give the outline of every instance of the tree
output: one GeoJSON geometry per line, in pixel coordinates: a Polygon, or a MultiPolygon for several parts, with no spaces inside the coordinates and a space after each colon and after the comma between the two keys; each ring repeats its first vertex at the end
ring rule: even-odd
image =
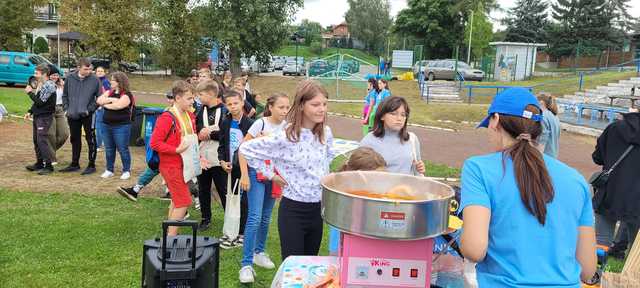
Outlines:
{"type": "Polygon", "coordinates": [[[612,25],[622,33],[622,34],[627,35],[633,31],[633,27],[635,23],[636,19],[631,16],[628,11],[630,10],[629,0],[607,0],[607,8],[612,18],[612,25]]]}
{"type": "Polygon", "coordinates": [[[381,53],[385,46],[386,41],[392,22],[390,15],[390,5],[388,0],[348,0],[349,5],[349,9],[345,15],[345,19],[348,25],[349,30],[352,37],[361,41],[365,44],[367,50],[376,53],[381,53]]]}
{"type": "Polygon", "coordinates": [[[617,34],[616,30],[611,26],[611,14],[606,4],[606,0],[557,0],[557,3],[552,5],[552,17],[557,22],[549,26],[549,48],[546,50],[552,55],[557,56],[580,55],[596,55],[605,49],[610,46],[619,44],[621,40],[617,34]]]}
{"type": "Polygon", "coordinates": [[[25,0],[21,1],[7,0],[0,0],[0,29],[0,50],[15,50],[22,51],[25,47],[24,35],[28,32],[40,24],[35,19],[34,8],[44,4],[47,1],[39,0],[25,0]]]}
{"type": "Polygon", "coordinates": [[[278,1],[266,0],[243,1],[229,0],[209,1],[203,8],[201,22],[206,36],[220,42],[223,47],[228,47],[229,55],[232,65],[232,70],[237,72],[239,59],[242,54],[249,56],[255,56],[260,63],[265,63],[271,53],[277,50],[290,36],[289,26],[297,9],[302,6],[304,0],[282,0],[278,1]]]}
{"type": "Polygon", "coordinates": [[[160,66],[171,69],[172,73],[182,77],[187,76],[192,69],[196,68],[199,61],[204,60],[199,52],[203,45],[202,36],[204,32],[200,30],[199,25],[198,16],[198,10],[190,11],[187,6],[189,1],[161,0],[153,0],[152,5],[152,12],[154,24],[156,28],[156,35],[160,43],[158,59],[160,66]]]}
{"type": "Polygon", "coordinates": [[[33,48],[33,52],[39,54],[44,53],[48,53],[49,51],[48,42],[43,37],[39,37],[35,40],[33,48]]]}
{"type": "Polygon", "coordinates": [[[469,43],[470,29],[473,29],[471,35],[471,50],[474,57],[478,59],[484,55],[484,53],[489,46],[489,44],[493,36],[493,26],[485,14],[485,10],[480,7],[478,7],[473,16],[473,26],[469,25],[469,23],[466,25],[464,33],[465,37],[465,43],[469,43]]]}
{"type": "Polygon", "coordinates": [[[457,2],[453,0],[412,0],[408,2],[408,8],[401,10],[397,16],[393,30],[394,32],[404,36],[414,37],[421,40],[425,48],[425,59],[440,58],[450,58],[456,46],[462,43],[464,30],[463,21],[464,19],[462,14],[455,10],[454,5],[457,2]]]}
{"type": "Polygon", "coordinates": [[[505,40],[511,42],[540,43],[546,43],[547,38],[546,33],[547,27],[549,23],[547,16],[548,3],[546,1],[532,0],[518,0],[514,8],[509,9],[507,18],[502,21],[507,27],[505,40]]]}
{"type": "Polygon", "coordinates": [[[149,33],[150,28],[148,20],[149,0],[95,0],[91,1],[77,0],[64,0],[60,8],[62,17],[62,22],[70,26],[70,28],[88,35],[88,39],[84,41],[86,46],[94,49],[93,53],[98,56],[110,58],[115,65],[121,60],[137,58],[136,41],[146,33],[149,33]]]}
{"type": "Polygon", "coordinates": [[[321,42],[321,34],[323,29],[320,23],[307,20],[308,19],[303,19],[300,24],[297,28],[297,33],[302,36],[305,40],[304,41],[304,45],[309,46],[314,42],[321,42]]]}

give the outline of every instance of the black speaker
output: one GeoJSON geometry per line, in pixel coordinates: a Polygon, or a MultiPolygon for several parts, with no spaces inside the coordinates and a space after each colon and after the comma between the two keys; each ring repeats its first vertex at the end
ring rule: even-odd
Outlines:
{"type": "Polygon", "coordinates": [[[219,287],[219,244],[217,239],[206,236],[197,237],[197,230],[198,222],[191,220],[185,221],[163,221],[162,226],[163,234],[161,239],[145,240],[143,248],[142,275],[141,287],[156,288],[202,288],[206,287],[213,288],[219,287]],[[167,237],[167,230],[168,226],[182,226],[191,227],[193,234],[167,237]]]}

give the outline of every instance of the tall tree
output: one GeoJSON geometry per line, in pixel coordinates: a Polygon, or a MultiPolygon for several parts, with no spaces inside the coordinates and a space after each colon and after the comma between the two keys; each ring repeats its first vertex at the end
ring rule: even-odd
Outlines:
{"type": "Polygon", "coordinates": [[[506,35],[506,41],[514,42],[537,43],[545,43],[547,38],[546,35],[547,27],[549,24],[547,12],[548,6],[549,8],[548,2],[537,0],[518,0],[515,7],[509,9],[507,18],[502,21],[507,26],[506,35]]]}
{"type": "Polygon", "coordinates": [[[376,53],[381,53],[384,48],[388,33],[392,23],[390,15],[390,4],[388,0],[348,0],[349,9],[345,15],[345,19],[348,25],[351,34],[353,38],[363,41],[368,51],[376,53]]]}
{"type": "Polygon", "coordinates": [[[636,19],[629,14],[630,7],[629,0],[607,0],[607,8],[612,18],[612,26],[617,29],[618,29],[620,33],[626,35],[632,32],[636,19]]]}
{"type": "Polygon", "coordinates": [[[612,26],[610,11],[605,0],[557,0],[557,3],[552,5],[552,17],[557,22],[550,26],[549,31],[549,45],[548,52],[553,55],[558,56],[574,55],[578,54],[583,55],[596,55],[605,49],[610,46],[619,44],[622,40],[616,31],[612,26]]]}
{"type": "Polygon", "coordinates": [[[93,47],[95,55],[109,57],[116,66],[120,60],[136,58],[137,53],[135,40],[139,38],[149,30],[148,20],[149,0],[95,0],[91,1],[79,0],[64,0],[60,9],[63,23],[67,24],[72,29],[88,35],[86,46],[93,47]]]}
{"type": "Polygon", "coordinates": [[[408,8],[401,10],[397,16],[393,30],[394,32],[404,36],[409,36],[421,39],[425,49],[425,59],[436,58],[446,58],[451,57],[456,46],[462,43],[463,39],[462,34],[464,31],[464,15],[455,9],[454,5],[458,2],[453,0],[408,0],[408,8]]]}
{"type": "Polygon", "coordinates": [[[233,69],[237,72],[240,55],[255,56],[259,62],[266,62],[268,55],[278,49],[290,35],[289,26],[298,8],[302,6],[304,0],[282,0],[278,1],[268,0],[240,1],[234,0],[219,0],[210,2],[204,8],[202,24],[207,36],[220,42],[224,47],[228,47],[233,69]]]}
{"type": "Polygon", "coordinates": [[[481,6],[474,11],[472,24],[470,19],[465,27],[464,36],[465,34],[465,43],[469,43],[469,37],[471,33],[471,51],[473,56],[477,59],[483,56],[488,47],[491,40],[493,36],[493,26],[486,15],[486,10],[481,6]]]}
{"type": "Polygon", "coordinates": [[[204,60],[200,52],[203,44],[201,36],[203,32],[199,30],[199,23],[195,12],[187,8],[190,1],[180,0],[153,0],[152,5],[152,13],[156,30],[156,34],[160,43],[159,51],[159,64],[163,67],[171,69],[172,73],[182,77],[188,75],[191,69],[195,68],[200,60],[204,60]]]}
{"type": "Polygon", "coordinates": [[[46,4],[46,1],[40,0],[25,0],[21,1],[9,0],[0,0],[0,28],[0,50],[23,50],[25,47],[25,40],[23,37],[31,30],[40,24],[35,19],[34,9],[39,6],[46,4]]]}
{"type": "Polygon", "coordinates": [[[320,23],[311,21],[307,19],[303,19],[300,25],[296,29],[299,34],[305,39],[304,44],[308,46],[313,42],[321,41],[321,34],[323,29],[320,23]]]}

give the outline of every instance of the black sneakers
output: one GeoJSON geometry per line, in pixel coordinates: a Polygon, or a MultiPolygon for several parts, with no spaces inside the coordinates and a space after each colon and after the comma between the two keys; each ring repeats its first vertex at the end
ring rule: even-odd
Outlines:
{"type": "Polygon", "coordinates": [[[198,227],[198,231],[205,231],[209,229],[210,227],[210,220],[206,219],[203,219],[199,225],[198,227]]]}
{"type": "Polygon", "coordinates": [[[138,197],[138,192],[137,194],[131,186],[131,188],[119,187],[117,191],[118,191],[119,194],[128,199],[132,201],[136,202],[138,197]]]}
{"type": "Polygon", "coordinates": [[[42,169],[45,167],[44,163],[41,161],[37,161],[37,162],[31,165],[29,165],[25,167],[26,169],[27,170],[32,172],[41,170],[42,169]]]}
{"type": "Polygon", "coordinates": [[[51,163],[47,163],[43,168],[38,171],[38,174],[41,175],[48,175],[54,172],[54,169],[51,163]]]}
{"type": "Polygon", "coordinates": [[[72,172],[79,171],[81,166],[72,164],[58,171],[66,173],[68,172],[72,172]]]}
{"type": "Polygon", "coordinates": [[[92,174],[96,172],[96,170],[95,166],[88,166],[82,173],[81,171],[81,175],[87,175],[92,174]]]}

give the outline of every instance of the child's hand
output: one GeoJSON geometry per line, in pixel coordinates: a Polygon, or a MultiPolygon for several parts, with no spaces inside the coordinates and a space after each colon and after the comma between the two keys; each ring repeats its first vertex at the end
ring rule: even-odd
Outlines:
{"type": "Polygon", "coordinates": [[[422,175],[424,175],[426,171],[425,168],[424,162],[422,161],[414,161],[414,165],[416,165],[416,170],[422,175]]]}
{"type": "Polygon", "coordinates": [[[244,191],[249,191],[250,187],[250,181],[248,175],[247,175],[243,173],[241,176],[240,181],[240,188],[244,191]]]}
{"type": "Polygon", "coordinates": [[[183,138],[180,144],[176,149],[176,153],[179,154],[180,154],[188,149],[189,145],[185,139],[183,138]]]}
{"type": "Polygon", "coordinates": [[[228,173],[231,173],[231,163],[223,161],[220,161],[220,164],[224,171],[228,173]]]}
{"type": "Polygon", "coordinates": [[[279,175],[275,175],[272,180],[279,186],[284,188],[284,187],[288,185],[288,183],[279,175]]]}

